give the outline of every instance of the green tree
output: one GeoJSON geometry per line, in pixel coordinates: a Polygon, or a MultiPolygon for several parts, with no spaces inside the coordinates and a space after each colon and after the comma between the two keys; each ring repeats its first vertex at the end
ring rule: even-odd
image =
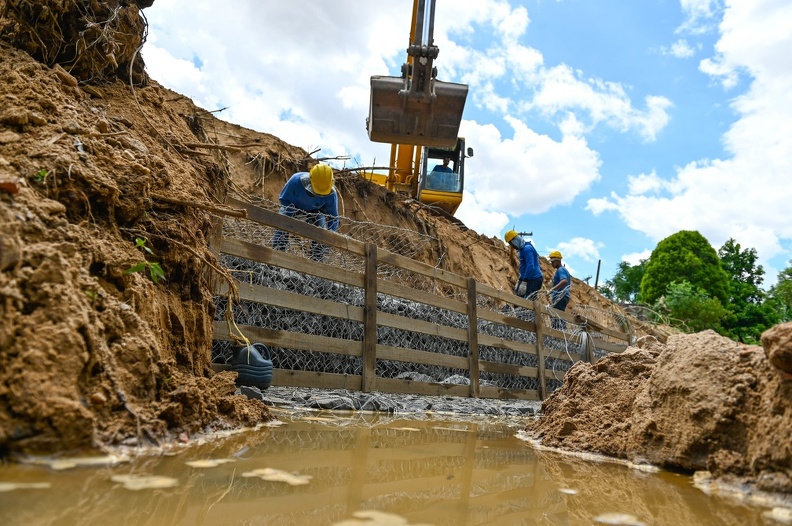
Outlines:
{"type": "Polygon", "coordinates": [[[669,285],[673,282],[688,281],[695,289],[699,289],[709,298],[713,298],[725,305],[729,294],[729,281],[727,273],[723,270],[718,254],[705,238],[698,231],[681,231],[662,240],[654,250],[646,264],[640,288],[641,298],[646,303],[653,304],[667,292],[669,285]]]}
{"type": "Polygon", "coordinates": [[[701,288],[694,286],[686,280],[670,282],[663,297],[654,304],[654,312],[660,314],[660,320],[669,325],[680,328],[686,332],[697,332],[708,329],[718,330],[719,322],[727,312],[718,299],[709,297],[701,288]]]}
{"type": "Polygon", "coordinates": [[[780,321],[779,313],[760,286],[763,282],[764,270],[762,266],[756,264],[758,259],[757,252],[753,248],[742,250],[741,245],[733,239],[729,239],[718,252],[723,268],[729,276],[729,290],[728,313],[721,322],[723,334],[733,339],[746,343],[758,343],[762,332],[780,321]]]}
{"type": "Polygon", "coordinates": [[[628,263],[624,261],[620,262],[617,272],[611,280],[606,281],[605,285],[611,294],[608,299],[632,303],[640,301],[640,288],[646,265],[646,260],[641,260],[638,265],[632,266],[628,263]]]}
{"type": "Polygon", "coordinates": [[[761,265],[756,265],[758,258],[756,250],[752,248],[741,251],[741,245],[731,238],[718,250],[718,255],[721,261],[721,265],[733,282],[748,285],[740,290],[730,290],[730,301],[734,301],[736,293],[740,299],[754,303],[759,303],[763,296],[759,287],[763,283],[764,270],[761,265]]]}
{"type": "Polygon", "coordinates": [[[770,290],[768,294],[770,301],[775,308],[779,315],[779,322],[792,320],[792,259],[788,262],[790,266],[781,271],[778,276],[778,282],[770,290]]]}

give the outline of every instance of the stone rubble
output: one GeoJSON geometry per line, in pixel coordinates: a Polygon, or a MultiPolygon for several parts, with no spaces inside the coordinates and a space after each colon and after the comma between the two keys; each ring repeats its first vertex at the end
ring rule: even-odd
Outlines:
{"type": "Polygon", "coordinates": [[[263,391],[253,387],[241,386],[238,392],[249,398],[262,400],[268,406],[287,408],[303,408],[321,410],[380,412],[390,414],[418,415],[422,413],[449,413],[457,415],[494,416],[511,416],[522,417],[538,415],[541,408],[541,402],[537,401],[510,399],[490,399],[441,396],[412,395],[375,392],[366,393],[357,391],[294,387],[273,386],[263,391]]]}

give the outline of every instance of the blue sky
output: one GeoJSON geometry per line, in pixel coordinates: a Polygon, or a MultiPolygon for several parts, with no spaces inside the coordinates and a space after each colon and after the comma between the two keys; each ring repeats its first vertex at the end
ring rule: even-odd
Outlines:
{"type": "MultiPolygon", "coordinates": [[[[466,164],[466,194],[456,215],[477,232],[501,238],[505,230],[533,231],[533,242],[542,255],[559,248],[573,276],[594,279],[601,260],[600,283],[612,277],[622,259],[636,265],[664,238],[681,230],[699,230],[717,250],[731,236],[745,248],[756,248],[769,286],[792,257],[792,60],[792,2],[782,0],[437,0],[435,43],[439,47],[438,78],[470,85],[460,133],[476,153],[466,164]]],[[[151,29],[142,53],[151,77],[208,110],[226,108],[218,117],[277,137],[310,151],[321,147],[320,156],[352,156],[348,164],[368,166],[388,162],[389,145],[369,142],[365,127],[371,75],[398,75],[406,56],[413,0],[230,0],[222,10],[207,0],[160,0],[144,11],[151,29]]]]}

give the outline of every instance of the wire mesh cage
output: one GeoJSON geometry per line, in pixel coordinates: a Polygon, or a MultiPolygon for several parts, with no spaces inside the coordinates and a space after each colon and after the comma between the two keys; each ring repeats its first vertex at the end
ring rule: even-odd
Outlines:
{"type": "MultiPolygon", "coordinates": [[[[366,333],[363,313],[366,306],[365,274],[366,258],[355,251],[327,245],[293,234],[276,242],[277,229],[247,219],[226,219],[223,225],[223,235],[257,245],[268,247],[321,264],[322,271],[298,271],[237,256],[220,254],[220,263],[238,282],[340,305],[346,308],[294,308],[247,300],[235,301],[229,309],[230,294],[215,296],[216,320],[233,320],[234,325],[349,342],[350,349],[361,345],[366,333]],[[344,278],[330,279],[322,276],[335,276],[328,268],[343,273],[344,278]]],[[[376,279],[396,285],[376,294],[376,311],[400,322],[377,323],[376,342],[380,346],[467,359],[470,349],[467,279],[439,279],[434,273],[403,269],[390,259],[388,263],[377,261],[376,279]],[[405,290],[426,292],[441,299],[423,302],[407,300],[400,296],[411,297],[405,290]]],[[[535,298],[536,310],[514,305],[478,292],[475,299],[477,311],[491,310],[501,322],[476,319],[475,330],[492,338],[487,341],[500,340],[525,345],[517,350],[498,344],[479,344],[478,359],[500,365],[539,368],[536,332],[507,321],[512,318],[531,324],[540,323],[555,330],[542,337],[547,392],[560,387],[563,376],[577,360],[586,354],[584,333],[587,326],[563,319],[539,297],[535,298]]],[[[361,376],[364,365],[359,352],[339,353],[317,348],[315,339],[303,348],[271,348],[273,367],[280,369],[361,376]]],[[[471,380],[467,363],[448,359],[426,359],[424,364],[394,358],[377,358],[375,365],[375,377],[423,382],[469,385],[471,380]]],[[[434,240],[424,234],[386,226],[358,222],[341,217],[339,229],[341,235],[373,245],[410,259],[434,240]]],[[[502,372],[481,371],[477,379],[481,386],[539,391],[541,378],[502,372]]],[[[233,343],[219,339],[213,345],[213,363],[228,363],[233,343]]],[[[262,200],[258,205],[270,211],[278,210],[276,204],[262,200]]],[[[311,218],[304,215],[299,219],[311,222],[311,218]]]]}

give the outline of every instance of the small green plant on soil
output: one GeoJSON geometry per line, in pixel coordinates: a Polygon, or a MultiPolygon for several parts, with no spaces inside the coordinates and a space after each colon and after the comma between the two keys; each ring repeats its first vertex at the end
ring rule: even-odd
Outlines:
{"type": "Polygon", "coordinates": [[[49,174],[49,171],[45,169],[41,169],[36,172],[36,173],[33,178],[36,183],[42,183],[46,182],[46,179],[49,174]]]}
{"type": "Polygon", "coordinates": [[[159,280],[164,280],[166,279],[164,271],[158,263],[149,261],[145,259],[145,254],[154,255],[154,253],[146,244],[146,240],[142,238],[135,238],[135,247],[144,252],[144,260],[134,265],[127,270],[124,274],[129,274],[139,272],[147,272],[155,284],[158,284],[159,280]]]}

